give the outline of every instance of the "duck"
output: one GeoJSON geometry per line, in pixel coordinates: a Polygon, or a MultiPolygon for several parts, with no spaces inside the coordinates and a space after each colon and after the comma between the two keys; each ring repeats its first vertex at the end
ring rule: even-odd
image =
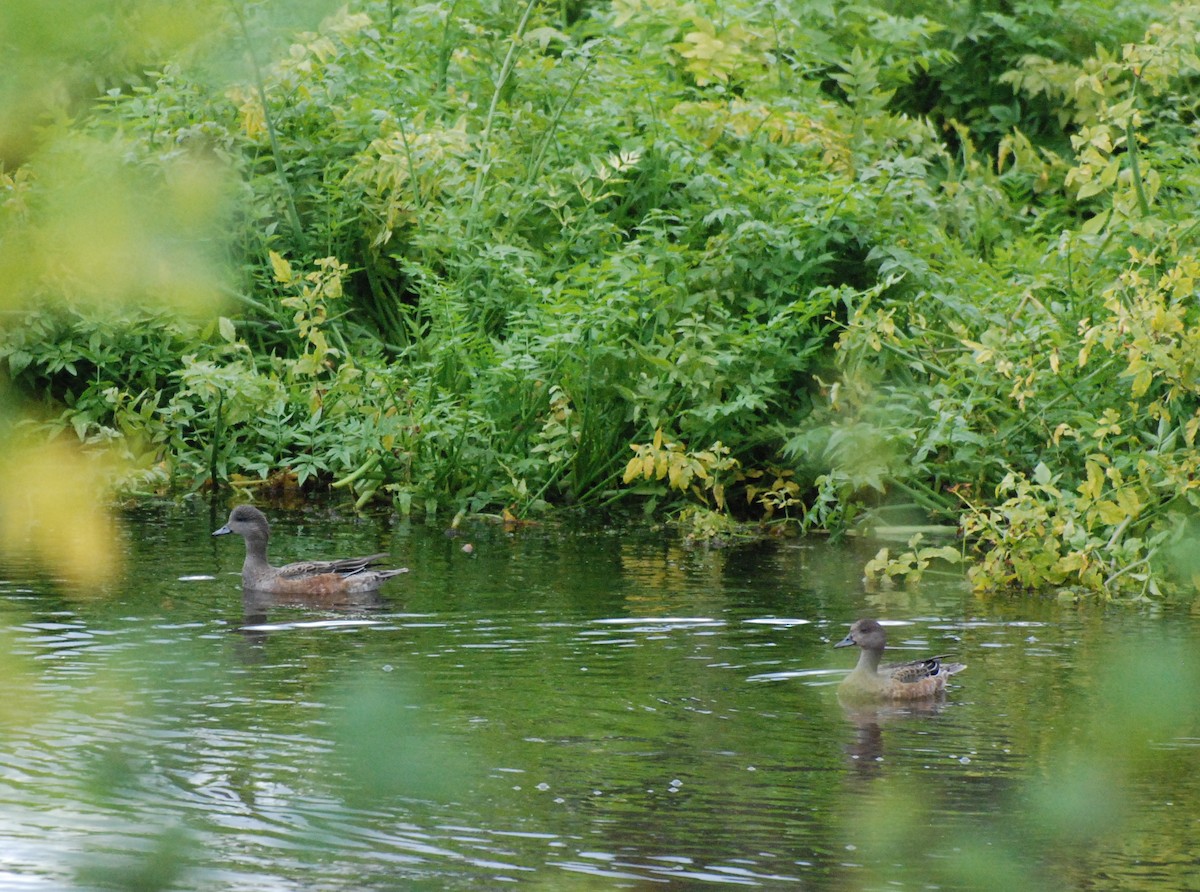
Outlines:
{"type": "Polygon", "coordinates": [[[271,526],[263,512],[251,505],[238,505],[232,510],[226,523],[213,532],[213,536],[236,534],[245,538],[246,554],[241,573],[243,590],[281,595],[330,596],[362,594],[377,591],[388,579],[408,572],[407,568],[371,569],[374,564],[389,555],[383,553],[362,557],[325,561],[301,561],[278,567],[272,566],[266,558],[271,526]]]}
{"type": "Polygon", "coordinates": [[[877,620],[864,618],[855,622],[844,639],[836,643],[834,647],[858,646],[861,650],[857,665],[842,682],[839,688],[839,696],[846,699],[862,701],[916,701],[932,699],[944,694],[948,678],[966,668],[964,663],[944,662],[944,656],[939,656],[898,663],[880,664],[886,645],[886,631],[877,620]]]}

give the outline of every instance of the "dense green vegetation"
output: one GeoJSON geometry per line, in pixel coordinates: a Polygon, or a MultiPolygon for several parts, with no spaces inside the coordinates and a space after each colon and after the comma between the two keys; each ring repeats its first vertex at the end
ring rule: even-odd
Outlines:
{"type": "MultiPolygon", "coordinates": [[[[1197,10],[1112,0],[841,4],[627,0],[516,4],[458,0],[426,6],[359,1],[281,42],[277,4],[232,3],[204,11],[200,38],[137,47],[80,78],[61,115],[4,155],[0,233],[11,315],[0,346],[14,392],[38,406],[42,426],[125,452],[127,490],[293,480],[304,488],[330,485],[405,512],[641,504],[657,514],[684,509],[698,533],[718,533],[731,518],[809,530],[931,519],[962,528],[979,588],[1057,588],[1141,597],[1195,589],[1200,373],[1198,317],[1197,10]],[[110,182],[136,176],[143,195],[119,246],[93,215],[66,228],[54,209],[99,187],[66,163],[74,157],[110,182]],[[65,275],[52,249],[85,241],[79,263],[104,275],[65,275]],[[219,320],[188,308],[215,288],[229,299],[219,320]],[[187,228],[198,201],[205,227],[187,228]]],[[[874,575],[910,578],[948,551],[921,543],[871,563],[874,575]]]]}

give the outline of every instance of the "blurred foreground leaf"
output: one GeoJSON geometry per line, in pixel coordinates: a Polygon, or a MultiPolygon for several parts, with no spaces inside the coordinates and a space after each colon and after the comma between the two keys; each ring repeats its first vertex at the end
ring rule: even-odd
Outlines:
{"type": "MultiPolygon", "coordinates": [[[[2,323],[11,327],[21,316],[59,306],[99,308],[161,305],[192,314],[213,312],[229,278],[226,230],[230,176],[225,162],[204,144],[131,138],[117,128],[82,129],[108,97],[134,90],[151,71],[168,63],[182,64],[216,33],[226,5],[210,2],[182,5],[156,0],[79,0],[71,3],[13,0],[0,5],[0,34],[7,60],[0,73],[0,311],[16,311],[2,323]]],[[[119,471],[115,458],[92,455],[64,442],[41,442],[16,436],[23,419],[19,407],[0,414],[0,556],[33,560],[77,593],[95,593],[114,581],[119,571],[115,523],[108,513],[109,483],[119,471]]],[[[87,363],[67,355],[61,367],[68,375],[87,374],[87,363]]]]}
{"type": "Polygon", "coordinates": [[[219,233],[224,210],[226,171],[212,158],[182,156],[151,164],[129,162],[130,148],[120,140],[70,135],[57,140],[34,160],[19,180],[0,178],[0,190],[7,186],[9,200],[0,216],[0,307],[44,307],[47,301],[102,303],[168,304],[193,312],[213,309],[226,276],[219,233]]]}
{"type": "Polygon", "coordinates": [[[356,677],[352,685],[334,698],[342,707],[332,725],[337,748],[334,761],[351,782],[347,796],[370,802],[406,798],[446,801],[462,797],[465,788],[470,760],[447,739],[434,731],[419,701],[401,679],[356,677]]]}
{"type": "Polygon", "coordinates": [[[120,558],[115,544],[117,525],[107,508],[106,482],[111,475],[111,466],[104,457],[85,454],[79,446],[62,441],[42,442],[0,437],[0,447],[5,459],[0,468],[0,553],[7,559],[33,560],[53,575],[59,576],[73,592],[93,595],[115,580],[120,570],[120,558]]]}

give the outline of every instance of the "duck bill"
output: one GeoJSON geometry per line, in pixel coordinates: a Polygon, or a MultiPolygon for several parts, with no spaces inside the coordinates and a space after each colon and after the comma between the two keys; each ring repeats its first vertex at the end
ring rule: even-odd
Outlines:
{"type": "Polygon", "coordinates": [[[836,648],[851,646],[855,644],[850,635],[847,635],[845,638],[833,645],[836,648]]]}
{"type": "Polygon", "coordinates": [[[211,535],[214,536],[219,536],[233,533],[232,530],[226,525],[214,531],[211,535]]]}

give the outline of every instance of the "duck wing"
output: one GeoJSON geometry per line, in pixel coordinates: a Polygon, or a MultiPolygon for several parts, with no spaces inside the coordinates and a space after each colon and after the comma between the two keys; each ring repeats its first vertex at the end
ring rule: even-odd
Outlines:
{"type": "Polygon", "coordinates": [[[879,674],[888,675],[900,683],[916,683],[939,675],[948,676],[956,673],[965,668],[965,664],[943,662],[946,656],[941,655],[933,657],[906,662],[885,664],[879,667],[879,674]]]}
{"type": "MultiPolygon", "coordinates": [[[[277,569],[277,576],[290,579],[301,579],[330,574],[336,574],[342,576],[353,576],[364,572],[375,563],[389,556],[386,552],[368,556],[327,561],[305,561],[292,563],[277,569]]],[[[381,571],[393,575],[395,571],[381,571]]]]}

